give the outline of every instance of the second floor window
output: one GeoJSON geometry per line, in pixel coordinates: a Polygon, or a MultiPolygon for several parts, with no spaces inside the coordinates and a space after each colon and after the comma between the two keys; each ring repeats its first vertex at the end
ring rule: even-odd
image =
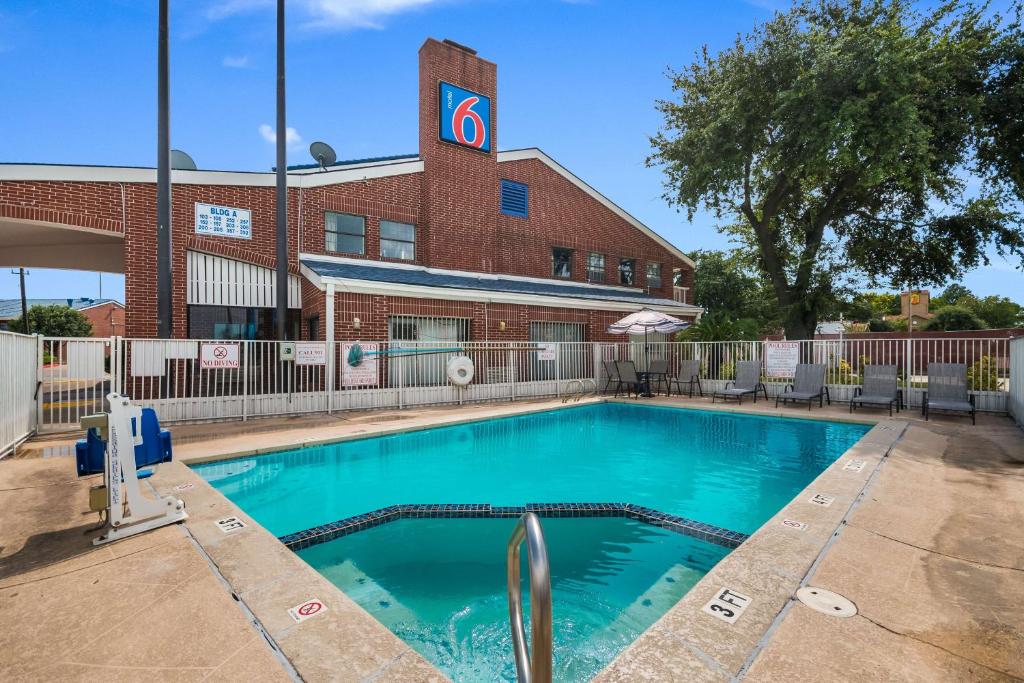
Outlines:
{"type": "Polygon", "coordinates": [[[572,249],[554,247],[552,251],[553,275],[560,278],[571,278],[572,272],[572,249]]]}
{"type": "Polygon", "coordinates": [[[409,260],[415,260],[415,225],[383,220],[380,224],[380,247],[381,257],[409,260]]]}
{"type": "Polygon", "coordinates": [[[647,287],[651,289],[660,289],[662,285],[661,276],[661,264],[657,263],[648,263],[646,272],[647,276],[647,287]]]}
{"type": "Polygon", "coordinates": [[[326,242],[325,246],[327,251],[348,253],[361,255],[365,254],[365,217],[335,212],[325,212],[325,228],[326,242]]]}
{"type": "Polygon", "coordinates": [[[619,264],[619,282],[621,285],[632,286],[635,282],[635,259],[620,259],[619,264]]]}
{"type": "Polygon", "coordinates": [[[589,282],[596,283],[605,283],[605,258],[603,254],[591,252],[588,256],[587,269],[587,278],[589,282]]]}

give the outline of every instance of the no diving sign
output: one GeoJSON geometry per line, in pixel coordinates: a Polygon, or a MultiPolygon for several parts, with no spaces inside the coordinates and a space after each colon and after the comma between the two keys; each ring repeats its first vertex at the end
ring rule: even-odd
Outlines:
{"type": "Polygon", "coordinates": [[[296,623],[300,623],[327,610],[325,605],[317,599],[311,599],[289,609],[288,613],[296,623]]]}

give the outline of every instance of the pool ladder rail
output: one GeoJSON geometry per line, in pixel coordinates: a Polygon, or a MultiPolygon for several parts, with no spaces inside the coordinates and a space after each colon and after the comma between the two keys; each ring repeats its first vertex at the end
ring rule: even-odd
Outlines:
{"type": "Polygon", "coordinates": [[[567,382],[565,386],[565,391],[562,400],[564,404],[571,400],[578,403],[585,395],[597,393],[597,384],[595,380],[591,378],[584,378],[582,379],[572,379],[567,382]],[[587,383],[593,385],[589,390],[587,387],[587,383]],[[572,390],[575,386],[575,391],[572,390]]]}
{"type": "Polygon", "coordinates": [[[552,679],[552,605],[550,581],[550,570],[545,540],[538,515],[527,511],[519,519],[508,542],[507,553],[507,582],[511,635],[518,683],[550,683],[552,679]],[[522,596],[520,566],[520,548],[525,539],[528,553],[527,560],[529,571],[531,610],[531,637],[529,651],[527,650],[522,596]]]}

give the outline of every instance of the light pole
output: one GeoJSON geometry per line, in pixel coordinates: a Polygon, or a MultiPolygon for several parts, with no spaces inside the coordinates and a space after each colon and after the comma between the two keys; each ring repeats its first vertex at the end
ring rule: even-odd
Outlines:
{"type": "Polygon", "coordinates": [[[287,191],[286,146],[285,71],[285,17],[284,0],[277,0],[277,89],[276,144],[276,297],[277,339],[283,341],[286,337],[286,318],[288,302],[287,191]]]}
{"type": "Polygon", "coordinates": [[[27,301],[26,299],[25,276],[27,272],[22,266],[16,270],[11,271],[12,274],[18,274],[20,283],[20,296],[21,300],[22,318],[25,330],[25,334],[31,334],[30,323],[28,315],[27,301]]]}
{"type": "Polygon", "coordinates": [[[172,337],[172,275],[171,262],[172,254],[169,116],[169,62],[168,29],[169,0],[160,0],[158,24],[158,88],[157,197],[156,235],[157,241],[157,336],[166,339],[172,337]]]}

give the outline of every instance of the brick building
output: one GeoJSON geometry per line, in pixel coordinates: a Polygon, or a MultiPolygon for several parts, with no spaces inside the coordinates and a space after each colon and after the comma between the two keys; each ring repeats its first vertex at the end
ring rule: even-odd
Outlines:
{"type": "MultiPolygon", "coordinates": [[[[430,39],[420,48],[419,151],[413,154],[288,169],[289,337],[346,340],[602,340],[608,323],[645,306],[690,319],[701,311],[691,303],[693,264],[681,251],[536,148],[499,152],[497,67],[465,47],[430,39]]],[[[155,173],[154,169],[0,164],[0,265],[92,269],[125,273],[127,317],[120,333],[133,337],[156,336],[155,173]]],[[[173,335],[179,338],[271,338],[274,327],[275,283],[275,174],[176,169],[172,174],[173,335]]]]}

